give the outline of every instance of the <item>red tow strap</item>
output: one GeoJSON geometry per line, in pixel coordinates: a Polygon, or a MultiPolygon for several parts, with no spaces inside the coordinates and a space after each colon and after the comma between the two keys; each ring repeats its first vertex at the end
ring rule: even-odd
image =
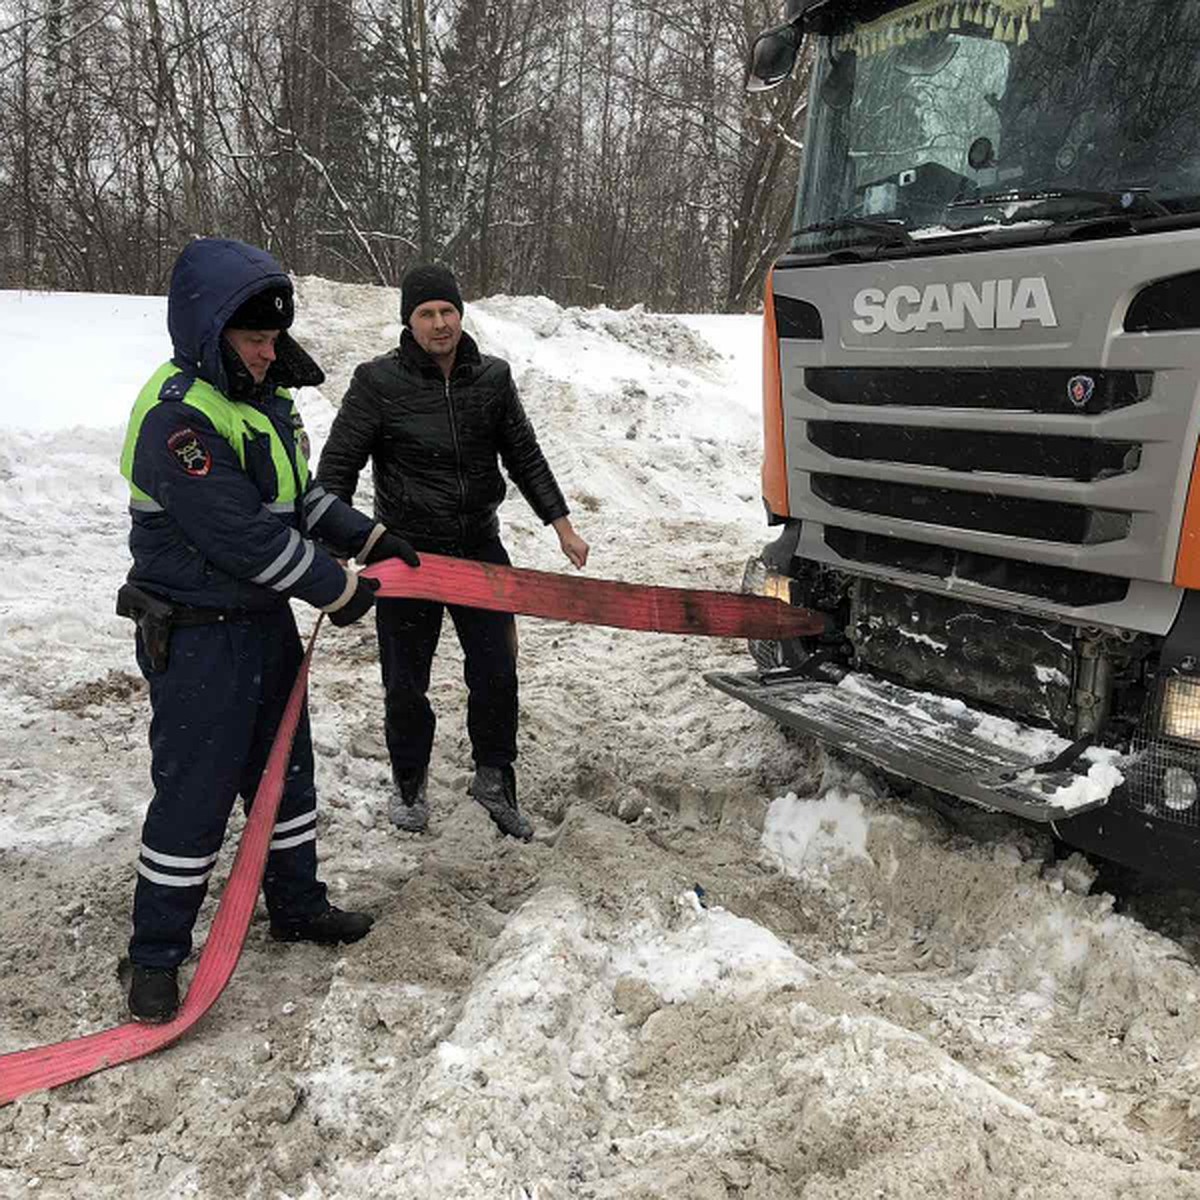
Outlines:
{"type": "MultiPolygon", "coordinates": [[[[501,566],[425,553],[418,569],[392,558],[363,572],[380,580],[379,597],[431,600],[552,619],[666,633],[779,640],[822,632],[823,617],[770,598],[742,594],[638,585],[501,566]]],[[[237,854],[191,984],[177,1017],[162,1026],[131,1023],[61,1043],[0,1056],[0,1106],[33,1091],[54,1087],[155,1052],[181,1038],[213,1005],[235,970],[255,906],[284,784],[286,768],[305,692],[319,622],[311,637],[243,832],[237,854]]]]}
{"type": "Polygon", "coordinates": [[[52,1045],[0,1056],[0,1106],[32,1091],[51,1088],[146,1055],[173,1043],[197,1023],[217,999],[235,970],[255,906],[284,785],[286,769],[303,702],[316,635],[321,623],[318,619],[291,693],[239,843],[237,854],[187,995],[176,1017],[167,1024],[147,1025],[131,1022],[104,1031],[52,1045]]]}
{"type": "Polygon", "coordinates": [[[824,630],[823,616],[765,596],[633,584],[510,567],[423,553],[420,568],[411,568],[398,559],[390,559],[366,569],[363,574],[380,579],[379,597],[437,600],[464,606],[573,622],[675,634],[779,640],[817,634],[824,630]]]}

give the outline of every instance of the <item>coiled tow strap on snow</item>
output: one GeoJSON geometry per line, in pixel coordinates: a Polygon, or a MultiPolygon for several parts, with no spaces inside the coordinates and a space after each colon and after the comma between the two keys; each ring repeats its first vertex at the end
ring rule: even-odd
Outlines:
{"type": "MultiPolygon", "coordinates": [[[[393,559],[366,569],[364,575],[380,579],[379,597],[421,599],[565,621],[667,633],[779,640],[820,633],[824,624],[821,616],[770,598],[732,593],[638,585],[501,566],[424,553],[418,569],[393,559]]],[[[34,1091],[51,1088],[149,1054],[178,1040],[211,1008],[230,979],[238,961],[257,900],[321,620],[317,620],[250,810],[234,862],[196,970],[179,1013],[168,1023],[153,1026],[132,1022],[68,1041],[0,1056],[0,1106],[34,1091]]]]}
{"type": "Polygon", "coordinates": [[[36,1090],[54,1087],[157,1051],[182,1037],[212,1006],[232,975],[241,952],[255,906],[284,785],[287,765],[303,702],[315,640],[321,621],[314,629],[252,803],[235,858],[196,971],[179,1012],[170,1022],[155,1026],[130,1022],[104,1031],[48,1046],[0,1056],[0,1106],[36,1090]]]}

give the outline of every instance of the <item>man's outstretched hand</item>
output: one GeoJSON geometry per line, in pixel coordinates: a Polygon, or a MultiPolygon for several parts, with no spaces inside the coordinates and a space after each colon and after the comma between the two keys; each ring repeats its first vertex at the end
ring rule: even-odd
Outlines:
{"type": "Polygon", "coordinates": [[[577,569],[582,569],[586,564],[589,552],[589,545],[574,529],[568,517],[561,517],[551,523],[557,534],[562,551],[577,569]]]}

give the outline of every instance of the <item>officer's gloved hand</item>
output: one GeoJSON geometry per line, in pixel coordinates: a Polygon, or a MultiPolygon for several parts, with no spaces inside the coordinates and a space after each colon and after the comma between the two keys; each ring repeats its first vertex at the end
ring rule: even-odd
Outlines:
{"type": "Polygon", "coordinates": [[[418,554],[406,540],[389,531],[385,531],[376,541],[367,554],[365,565],[369,565],[388,558],[399,558],[411,567],[417,567],[420,562],[418,554]]]}
{"type": "Polygon", "coordinates": [[[349,625],[363,617],[371,608],[375,600],[375,593],[380,585],[378,580],[364,577],[360,575],[357,579],[356,589],[346,604],[328,614],[330,621],[335,625],[341,627],[349,625]]]}

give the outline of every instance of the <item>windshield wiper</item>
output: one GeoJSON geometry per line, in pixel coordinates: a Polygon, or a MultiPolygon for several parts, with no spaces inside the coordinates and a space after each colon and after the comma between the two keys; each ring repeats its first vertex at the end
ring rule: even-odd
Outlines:
{"type": "Polygon", "coordinates": [[[805,226],[795,230],[792,236],[814,233],[834,233],[860,229],[875,234],[884,245],[901,246],[914,245],[914,240],[901,224],[883,220],[877,220],[852,216],[842,216],[834,219],[805,226]]]}
{"type": "Polygon", "coordinates": [[[1080,200],[1108,206],[1112,211],[1124,213],[1136,212],[1155,215],[1171,215],[1171,211],[1158,201],[1151,198],[1143,188],[1132,188],[1120,190],[1097,190],[1069,187],[1050,186],[1044,189],[1030,188],[994,192],[953,202],[948,206],[951,210],[1016,203],[1029,203],[1060,200],[1080,200]]]}

